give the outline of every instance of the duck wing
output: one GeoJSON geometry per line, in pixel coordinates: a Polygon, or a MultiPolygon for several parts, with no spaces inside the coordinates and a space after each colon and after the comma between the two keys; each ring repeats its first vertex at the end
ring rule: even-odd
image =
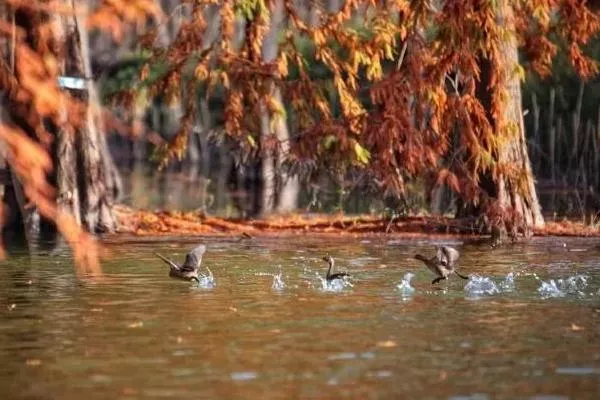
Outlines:
{"type": "Polygon", "coordinates": [[[200,266],[202,261],[202,257],[206,250],[206,246],[202,244],[196,247],[189,252],[186,256],[185,261],[181,267],[181,272],[189,272],[193,271],[198,270],[200,266]]]}
{"type": "Polygon", "coordinates": [[[171,270],[176,270],[176,271],[180,270],[180,267],[178,266],[172,261],[161,255],[157,253],[153,253],[157,256],[170,266],[171,270]]]}
{"type": "Polygon", "coordinates": [[[437,248],[437,257],[439,261],[443,266],[448,268],[453,269],[461,254],[455,249],[451,247],[447,246],[442,246],[437,248]]]}
{"type": "Polygon", "coordinates": [[[443,266],[443,262],[438,255],[431,258],[427,258],[420,254],[416,254],[415,259],[422,261],[429,270],[438,276],[443,276],[442,270],[443,266]]]}

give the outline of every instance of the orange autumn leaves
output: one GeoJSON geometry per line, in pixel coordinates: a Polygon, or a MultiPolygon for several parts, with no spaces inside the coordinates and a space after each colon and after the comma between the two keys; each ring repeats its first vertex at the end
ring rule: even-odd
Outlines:
{"type": "MultiPolygon", "coordinates": [[[[88,14],[87,4],[76,2],[45,0],[29,1],[5,0],[5,20],[0,20],[0,37],[7,44],[0,60],[0,89],[9,99],[11,106],[10,115],[23,121],[31,130],[28,135],[7,120],[0,120],[0,138],[5,144],[6,159],[22,185],[27,201],[25,208],[35,207],[40,215],[55,222],[57,228],[73,250],[78,273],[97,274],[101,272],[99,263],[100,249],[95,239],[81,228],[73,216],[58,209],[56,201],[56,189],[49,183],[47,178],[54,168],[49,151],[56,137],[47,128],[48,121],[70,132],[76,132],[75,127],[85,123],[88,104],[75,98],[58,86],[59,65],[63,62],[58,23],[58,18],[68,18],[76,14],[88,14]],[[27,30],[17,28],[13,19],[17,12],[26,15],[31,27],[27,30]],[[68,122],[63,118],[69,115],[68,122]]],[[[158,16],[161,10],[153,0],[101,0],[87,22],[92,26],[111,30],[118,37],[119,28],[128,23],[144,23],[149,16],[158,16]]]]}
{"type": "MultiPolygon", "coordinates": [[[[496,175],[519,172],[494,161],[503,140],[502,108],[507,96],[496,89],[511,74],[522,72],[520,65],[503,66],[501,44],[507,35],[515,35],[520,48],[527,54],[531,68],[543,75],[549,74],[560,44],[580,76],[589,77],[597,72],[597,63],[584,53],[583,48],[599,29],[598,13],[579,0],[510,0],[516,32],[507,32],[498,19],[497,2],[473,0],[436,2],[424,1],[383,2],[346,0],[337,12],[327,12],[319,7],[317,20],[309,23],[294,0],[283,0],[284,21],[279,37],[279,50],[273,62],[265,62],[261,53],[277,1],[238,0],[234,1],[197,0],[181,2],[190,12],[172,44],[165,48],[154,44],[160,24],[155,24],[139,44],[152,53],[139,78],[144,82],[153,63],[165,62],[169,68],[162,78],[150,83],[149,95],[163,94],[170,100],[181,100],[185,111],[179,132],[162,150],[163,161],[182,155],[198,111],[196,107],[198,87],[206,88],[208,98],[220,90],[224,98],[224,131],[246,151],[257,154],[278,142],[259,143],[261,106],[273,116],[294,124],[297,135],[291,145],[290,161],[311,161],[322,167],[367,169],[382,188],[402,193],[406,179],[430,171],[438,183],[445,183],[459,193],[475,197],[480,172],[492,170],[496,175]],[[483,57],[492,61],[491,110],[486,110],[475,92],[483,57]],[[448,154],[456,128],[461,131],[460,150],[470,155],[453,169],[440,165],[448,154]],[[211,21],[204,12],[214,6],[219,36],[211,44],[204,40],[211,21]],[[236,26],[242,17],[245,21],[241,42],[236,37],[236,26]],[[281,89],[284,105],[272,97],[274,85],[281,89]],[[314,64],[327,72],[314,79],[314,64]],[[497,123],[490,123],[489,112],[497,123]]],[[[22,181],[29,198],[44,214],[56,220],[83,263],[95,263],[97,252],[94,242],[66,217],[56,212],[53,191],[44,179],[50,168],[47,153],[52,137],[40,122],[45,118],[60,120],[66,109],[71,124],[84,122],[86,106],[57,87],[57,61],[52,54],[51,21],[41,22],[36,33],[44,48],[31,49],[23,40],[27,32],[13,31],[10,20],[0,21],[0,36],[9,41],[16,40],[15,52],[19,61],[14,75],[6,62],[0,68],[0,85],[21,107],[20,113],[35,130],[35,140],[5,124],[0,134],[11,150],[9,160],[22,181]]],[[[27,8],[36,18],[45,13],[67,15],[76,11],[88,15],[87,27],[108,30],[116,40],[123,37],[127,26],[148,27],[148,19],[165,22],[157,0],[101,0],[94,10],[73,10],[71,2],[60,0],[4,0],[9,6],[27,8]]]]}
{"type": "Polygon", "coordinates": [[[100,272],[98,248],[96,243],[92,237],[81,230],[72,215],[59,212],[55,202],[55,190],[47,181],[46,175],[52,170],[52,163],[46,149],[16,130],[0,124],[0,138],[7,144],[6,153],[7,160],[23,186],[24,193],[31,205],[35,205],[42,216],[54,221],[59,231],[74,251],[74,257],[78,267],[78,272],[89,274],[96,274],[100,272]]]}
{"type": "MultiPolygon", "coordinates": [[[[261,106],[266,106],[273,118],[284,118],[297,129],[297,139],[292,142],[288,162],[314,162],[323,168],[344,170],[351,167],[367,169],[384,189],[402,193],[406,179],[430,170],[443,174],[439,179],[468,197],[477,193],[478,175],[486,171],[498,177],[500,165],[495,160],[511,130],[510,124],[503,122],[507,94],[503,88],[506,81],[515,74],[523,78],[523,68],[518,65],[505,65],[503,52],[509,37],[513,36],[529,58],[530,66],[540,74],[549,74],[560,43],[569,44],[564,50],[581,76],[588,77],[596,72],[596,63],[583,53],[583,47],[598,31],[598,14],[577,0],[489,1],[473,0],[440,2],[435,7],[428,1],[381,2],[346,0],[338,11],[329,12],[315,3],[317,18],[310,22],[295,0],[282,0],[284,22],[280,27],[277,58],[272,62],[264,62],[261,56],[265,36],[279,2],[243,0],[218,4],[220,36],[211,44],[202,41],[209,24],[203,11],[215,1],[199,0],[190,6],[193,17],[184,23],[176,40],[167,50],[152,45],[153,61],[162,60],[170,64],[168,73],[153,85],[155,92],[181,93],[195,87],[185,80],[185,68],[193,67],[195,85],[207,88],[207,97],[222,91],[225,102],[224,117],[225,133],[244,150],[255,154],[272,149],[259,139],[261,106]],[[443,171],[439,164],[448,153],[450,141],[457,126],[462,131],[460,149],[472,155],[452,174],[443,171]],[[475,89],[480,80],[482,58],[491,61],[489,110],[484,107],[475,89]],[[243,17],[245,24],[241,43],[235,43],[235,25],[243,17]],[[283,104],[270,98],[274,84],[282,90],[283,104]],[[461,90],[447,90],[448,79],[454,75],[461,90]],[[310,74],[315,65],[326,70],[325,76],[315,78],[310,74]],[[516,31],[508,30],[503,26],[514,26],[516,31]]],[[[167,158],[181,155],[191,128],[182,123],[182,129],[162,155],[167,158]]],[[[190,121],[194,112],[194,96],[183,96],[187,112],[181,121],[190,121]]]]}

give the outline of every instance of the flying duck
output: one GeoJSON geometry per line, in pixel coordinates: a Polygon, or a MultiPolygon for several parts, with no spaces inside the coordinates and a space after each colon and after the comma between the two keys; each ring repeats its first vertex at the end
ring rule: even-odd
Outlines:
{"type": "Polygon", "coordinates": [[[437,248],[436,255],[430,258],[427,258],[420,254],[415,254],[415,259],[422,261],[437,277],[431,283],[435,284],[442,280],[448,279],[451,274],[454,273],[463,279],[468,280],[469,278],[456,271],[456,264],[460,254],[456,249],[448,246],[441,246],[437,248]]]}
{"type": "Polygon", "coordinates": [[[198,270],[202,261],[202,257],[206,250],[206,246],[202,244],[193,249],[186,255],[184,263],[179,266],[172,261],[157,253],[154,254],[156,255],[169,265],[170,269],[169,273],[169,277],[190,281],[200,282],[198,274],[198,270]]]}

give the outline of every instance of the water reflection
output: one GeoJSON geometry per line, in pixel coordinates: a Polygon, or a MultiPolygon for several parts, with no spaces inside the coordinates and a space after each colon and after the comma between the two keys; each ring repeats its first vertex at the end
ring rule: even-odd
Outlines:
{"type": "Polygon", "coordinates": [[[430,250],[431,242],[375,238],[365,239],[283,238],[257,238],[243,248],[234,240],[211,238],[204,240],[209,248],[203,260],[219,283],[208,291],[167,277],[162,262],[153,257],[152,250],[173,258],[184,255],[198,240],[119,238],[119,243],[110,244],[118,258],[105,263],[106,283],[94,285],[79,284],[66,257],[5,261],[0,269],[0,358],[0,376],[3,398],[168,398],[476,398],[483,395],[492,398],[553,398],[593,398],[598,392],[599,351],[598,340],[600,271],[599,252],[587,239],[569,243],[590,251],[549,254],[545,249],[554,245],[546,238],[512,248],[492,250],[468,242],[456,245],[461,252],[461,267],[467,274],[489,279],[499,291],[471,300],[464,287],[470,283],[453,279],[432,288],[430,272],[411,258],[415,252],[430,250]],[[331,253],[352,276],[353,287],[337,292],[321,292],[322,253],[331,253]],[[545,299],[538,291],[541,282],[564,280],[581,275],[587,276],[585,287],[577,286],[586,296],[570,295],[545,299]],[[403,299],[406,294],[396,286],[404,281],[410,290],[410,302],[403,299]],[[277,275],[285,284],[284,290],[274,290],[277,275]],[[273,266],[281,266],[281,271],[274,275],[273,266]]]}

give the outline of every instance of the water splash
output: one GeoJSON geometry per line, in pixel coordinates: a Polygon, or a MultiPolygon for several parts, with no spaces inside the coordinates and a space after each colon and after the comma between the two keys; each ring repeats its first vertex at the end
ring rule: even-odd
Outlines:
{"type": "Polygon", "coordinates": [[[277,291],[284,290],[286,286],[286,285],[282,278],[282,271],[280,270],[281,271],[277,274],[273,274],[273,276],[272,289],[277,291]]]}
{"type": "Polygon", "coordinates": [[[347,287],[352,287],[354,286],[351,282],[347,280],[347,276],[329,281],[317,274],[317,277],[321,284],[321,291],[328,292],[339,292],[343,291],[347,287]]]}
{"type": "Polygon", "coordinates": [[[490,295],[499,294],[500,290],[493,280],[490,278],[476,275],[472,275],[469,280],[469,282],[465,285],[464,290],[466,293],[467,297],[479,297],[485,295],[490,295]]]}
{"type": "Polygon", "coordinates": [[[516,275],[512,272],[511,272],[507,274],[507,276],[503,279],[505,280],[499,284],[500,288],[502,292],[512,292],[515,288],[515,284],[514,280],[516,275]]]}
{"type": "Polygon", "coordinates": [[[209,268],[207,268],[208,274],[199,276],[199,281],[197,285],[198,288],[211,289],[215,287],[216,287],[216,281],[212,272],[209,268]]]}
{"type": "Polygon", "coordinates": [[[540,295],[544,298],[555,297],[564,297],[568,295],[585,296],[585,292],[583,290],[588,286],[589,276],[581,274],[577,274],[566,278],[552,279],[548,281],[544,281],[538,278],[540,285],[537,290],[540,295]]]}
{"type": "Polygon", "coordinates": [[[408,272],[403,277],[401,282],[397,285],[397,289],[400,293],[403,298],[411,297],[414,293],[415,292],[415,288],[411,286],[410,282],[415,275],[414,273],[408,272]]]}
{"type": "Polygon", "coordinates": [[[273,278],[272,284],[271,287],[272,289],[277,291],[284,290],[287,286],[283,280],[283,273],[280,266],[279,272],[276,274],[264,272],[259,272],[254,274],[257,276],[269,276],[273,278]]]}
{"type": "Polygon", "coordinates": [[[555,281],[552,279],[547,282],[542,280],[540,285],[537,290],[543,298],[554,297],[564,297],[566,294],[559,289],[555,281]]]}

